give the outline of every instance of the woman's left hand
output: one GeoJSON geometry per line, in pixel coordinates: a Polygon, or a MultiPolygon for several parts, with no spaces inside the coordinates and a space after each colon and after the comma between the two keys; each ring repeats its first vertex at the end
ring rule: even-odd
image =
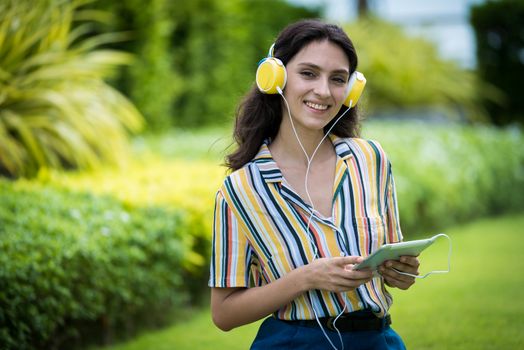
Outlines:
{"type": "Polygon", "coordinates": [[[418,258],[414,256],[402,256],[399,261],[389,260],[385,262],[380,266],[378,271],[382,275],[384,279],[386,284],[391,287],[395,287],[401,289],[406,290],[412,286],[415,282],[415,277],[404,275],[399,273],[398,271],[408,273],[414,275],[419,275],[418,268],[420,264],[418,258]]]}

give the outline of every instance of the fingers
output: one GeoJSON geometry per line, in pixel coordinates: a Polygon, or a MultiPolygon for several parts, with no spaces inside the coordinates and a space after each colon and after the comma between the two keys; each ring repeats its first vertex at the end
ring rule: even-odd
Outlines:
{"type": "Polygon", "coordinates": [[[373,277],[373,271],[369,269],[358,270],[354,270],[353,266],[361,262],[364,259],[361,257],[353,256],[351,257],[346,257],[341,259],[343,264],[343,271],[341,271],[342,282],[341,287],[346,290],[350,289],[354,289],[361,285],[366,283],[370,281],[373,277]]]}
{"type": "MultiPolygon", "coordinates": [[[[337,265],[342,266],[345,270],[350,271],[354,271],[354,266],[360,263],[364,260],[364,258],[360,256],[346,256],[348,257],[335,258],[337,262],[337,265]]],[[[370,269],[362,269],[358,271],[366,272],[362,276],[368,275],[373,273],[370,269]]]]}
{"type": "Polygon", "coordinates": [[[405,290],[412,286],[415,281],[415,277],[407,276],[400,274],[393,269],[384,269],[379,271],[384,279],[387,285],[401,289],[405,290]]]}
{"type": "Polygon", "coordinates": [[[410,266],[407,268],[418,270],[420,263],[417,257],[413,256],[402,256],[399,262],[401,263],[410,266]]]}
{"type": "Polygon", "coordinates": [[[415,276],[419,274],[418,270],[419,264],[417,257],[407,256],[400,257],[400,261],[388,261],[379,267],[379,271],[389,286],[396,287],[400,289],[408,289],[415,281],[415,277],[402,274],[403,273],[407,273],[415,276]]]}
{"type": "Polygon", "coordinates": [[[354,265],[362,261],[362,257],[352,256],[347,257],[321,258],[310,263],[310,275],[308,275],[314,279],[314,289],[318,289],[327,290],[335,292],[341,292],[355,289],[359,286],[370,281],[373,276],[372,271],[368,269],[356,271],[352,269],[354,265]]]}
{"type": "Polygon", "coordinates": [[[354,270],[353,267],[364,260],[361,256],[349,256],[347,257],[339,258],[342,260],[338,263],[342,265],[346,274],[345,278],[356,280],[365,280],[367,281],[373,277],[373,271],[370,269],[354,270]]]}
{"type": "Polygon", "coordinates": [[[334,263],[335,263],[340,266],[352,265],[357,264],[363,261],[363,258],[360,256],[345,256],[343,257],[337,257],[333,258],[334,263]]]}
{"type": "Polygon", "coordinates": [[[346,275],[347,278],[360,279],[365,279],[373,276],[373,271],[369,268],[358,270],[353,269],[354,265],[350,264],[344,266],[344,270],[347,276],[346,275]]]}

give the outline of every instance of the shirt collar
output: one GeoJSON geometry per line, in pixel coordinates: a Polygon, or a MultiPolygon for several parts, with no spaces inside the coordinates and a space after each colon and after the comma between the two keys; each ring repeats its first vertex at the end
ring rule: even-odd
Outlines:
{"type": "MultiPolygon", "coordinates": [[[[257,154],[254,158],[253,161],[256,165],[265,181],[269,183],[276,182],[282,182],[283,178],[282,173],[277,164],[272,157],[268,147],[270,140],[266,139],[261,146],[257,154]]],[[[351,156],[352,152],[348,144],[344,139],[331,134],[329,137],[334,146],[338,158],[345,160],[351,156]]]]}

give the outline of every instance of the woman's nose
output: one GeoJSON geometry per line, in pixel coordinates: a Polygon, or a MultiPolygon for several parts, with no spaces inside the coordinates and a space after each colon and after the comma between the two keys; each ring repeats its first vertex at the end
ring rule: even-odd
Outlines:
{"type": "Polygon", "coordinates": [[[321,78],[316,81],[316,83],[314,87],[314,93],[320,97],[325,98],[325,97],[329,97],[331,94],[330,88],[329,87],[329,83],[328,79],[321,78]]]}

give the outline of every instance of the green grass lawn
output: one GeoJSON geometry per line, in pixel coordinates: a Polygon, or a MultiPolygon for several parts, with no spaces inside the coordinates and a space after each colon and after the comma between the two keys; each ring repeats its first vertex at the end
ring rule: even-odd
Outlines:
{"type": "MultiPolygon", "coordinates": [[[[522,289],[524,285],[524,260],[521,255],[524,250],[524,215],[481,220],[471,224],[450,229],[445,232],[453,238],[452,273],[445,275],[432,275],[418,282],[408,291],[393,290],[395,302],[391,311],[394,329],[403,337],[408,349],[473,349],[524,349],[524,301],[522,289]]],[[[107,348],[103,350],[153,350],[247,349],[256,333],[258,324],[248,325],[227,333],[222,332],[213,326],[208,308],[196,313],[186,321],[161,331],[148,333],[122,345],[107,348]]],[[[421,255],[421,272],[447,268],[447,240],[441,239],[421,255]]]]}

